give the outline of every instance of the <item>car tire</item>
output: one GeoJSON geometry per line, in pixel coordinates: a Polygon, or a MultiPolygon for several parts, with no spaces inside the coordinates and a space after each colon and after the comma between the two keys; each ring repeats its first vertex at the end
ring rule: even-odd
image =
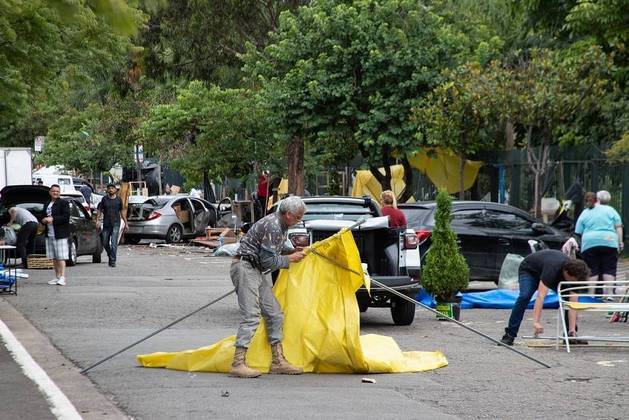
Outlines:
{"type": "Polygon", "coordinates": [[[139,243],[141,240],[141,238],[135,237],[125,237],[125,242],[126,244],[135,245],[139,244],[139,243]]]}
{"type": "Polygon", "coordinates": [[[391,314],[395,325],[408,325],[412,324],[415,315],[416,307],[414,303],[407,301],[401,298],[393,298],[391,302],[391,314]]]}
{"type": "Polygon", "coordinates": [[[357,295],[357,301],[359,309],[360,312],[363,313],[367,311],[371,302],[371,299],[367,296],[360,294],[362,295],[357,295]]]}
{"type": "Polygon", "coordinates": [[[72,239],[69,239],[68,242],[69,258],[65,261],[67,262],[67,266],[71,267],[76,265],[78,257],[76,241],[72,239]]]}
{"type": "Polygon", "coordinates": [[[101,240],[99,236],[98,240],[96,252],[92,255],[92,263],[101,263],[102,259],[101,254],[102,256],[103,246],[101,240]]]}
{"type": "Polygon", "coordinates": [[[179,225],[175,224],[170,226],[166,234],[165,241],[168,243],[176,243],[181,241],[182,239],[182,229],[179,225]]]}

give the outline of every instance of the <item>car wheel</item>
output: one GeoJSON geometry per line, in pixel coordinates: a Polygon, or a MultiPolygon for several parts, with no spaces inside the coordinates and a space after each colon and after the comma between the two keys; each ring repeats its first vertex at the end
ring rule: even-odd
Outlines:
{"type": "Polygon", "coordinates": [[[99,236],[98,240],[96,252],[92,255],[92,263],[101,263],[102,259],[101,256],[103,249],[102,242],[99,236]]]}
{"type": "Polygon", "coordinates": [[[141,240],[141,238],[135,237],[125,237],[125,243],[128,244],[133,245],[137,245],[141,240]]]}
{"type": "Polygon", "coordinates": [[[363,296],[365,295],[359,295],[361,296],[357,296],[357,301],[359,309],[360,312],[363,313],[367,311],[372,300],[368,297],[363,296]]]}
{"type": "Polygon", "coordinates": [[[393,298],[391,304],[391,312],[393,320],[396,325],[409,325],[413,322],[416,308],[414,303],[405,300],[400,298],[393,298]]]}
{"type": "Polygon", "coordinates": [[[359,311],[362,313],[366,312],[368,310],[369,304],[368,302],[361,302],[359,299],[358,303],[359,311]]]}
{"type": "Polygon", "coordinates": [[[175,225],[170,226],[166,234],[166,238],[165,239],[167,243],[176,243],[181,241],[182,239],[182,230],[180,226],[175,224],[175,225]]]}
{"type": "Polygon", "coordinates": [[[76,241],[69,239],[68,241],[69,253],[69,257],[67,261],[67,265],[70,266],[75,266],[77,262],[78,255],[77,254],[77,248],[76,241]]]}

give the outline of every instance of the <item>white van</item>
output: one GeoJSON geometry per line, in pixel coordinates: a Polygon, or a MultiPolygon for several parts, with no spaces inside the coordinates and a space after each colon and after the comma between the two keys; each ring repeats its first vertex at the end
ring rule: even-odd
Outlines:
{"type": "Polygon", "coordinates": [[[42,174],[38,175],[33,175],[33,185],[40,185],[40,180],[43,185],[48,187],[54,184],[60,185],[61,192],[75,192],[72,176],[68,175],[52,174],[42,174]]]}

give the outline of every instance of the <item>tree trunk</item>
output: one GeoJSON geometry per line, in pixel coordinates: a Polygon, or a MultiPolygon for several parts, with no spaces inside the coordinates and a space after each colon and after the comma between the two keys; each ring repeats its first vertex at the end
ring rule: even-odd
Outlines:
{"type": "Polygon", "coordinates": [[[548,162],[550,150],[550,140],[548,136],[545,136],[544,140],[539,147],[537,156],[532,143],[532,127],[529,127],[527,131],[527,149],[528,163],[530,168],[534,174],[534,211],[535,217],[541,217],[541,188],[540,184],[542,178],[548,169],[548,162]]]}
{"type": "Polygon", "coordinates": [[[370,171],[372,174],[381,185],[383,191],[387,190],[391,190],[391,170],[390,166],[391,162],[389,148],[387,145],[382,145],[382,162],[385,173],[386,174],[382,175],[378,168],[370,164],[370,171]]]}
{"type": "Polygon", "coordinates": [[[391,171],[390,166],[386,165],[384,167],[385,173],[384,175],[380,172],[378,168],[374,166],[370,166],[370,171],[371,173],[381,185],[383,191],[391,189],[391,171]]]}
{"type": "Polygon", "coordinates": [[[466,161],[465,156],[460,156],[461,162],[460,160],[459,177],[459,198],[460,200],[464,200],[465,189],[464,176],[465,167],[466,161]]]}
{"type": "Polygon", "coordinates": [[[406,156],[402,159],[402,163],[404,168],[404,172],[405,186],[404,190],[397,199],[399,203],[404,203],[408,201],[412,196],[413,173],[411,165],[406,156]]]}
{"type": "Polygon", "coordinates": [[[303,196],[305,188],[304,185],[304,143],[303,138],[295,135],[288,144],[286,153],[288,161],[288,193],[294,195],[303,196]]]}

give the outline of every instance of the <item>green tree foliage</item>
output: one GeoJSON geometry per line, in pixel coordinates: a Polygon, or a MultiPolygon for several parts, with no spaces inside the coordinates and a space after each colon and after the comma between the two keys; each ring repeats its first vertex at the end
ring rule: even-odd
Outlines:
{"type": "Polygon", "coordinates": [[[44,152],[38,157],[38,161],[47,165],[60,165],[68,169],[87,174],[108,170],[116,164],[128,164],[132,162],[133,150],[129,145],[119,141],[113,141],[109,136],[103,136],[104,121],[108,118],[106,108],[95,105],[91,105],[81,111],[70,109],[50,127],[44,147],[44,152]]]}
{"type": "Polygon", "coordinates": [[[225,176],[240,177],[247,175],[252,171],[254,161],[264,162],[269,156],[273,148],[265,123],[266,118],[257,105],[257,98],[248,91],[241,89],[222,89],[216,86],[206,87],[201,81],[194,81],[178,92],[176,102],[154,107],[142,125],[141,130],[148,150],[165,159],[172,160],[174,168],[179,170],[193,182],[202,179],[203,171],[208,171],[210,178],[221,178],[225,176]]]}
{"type": "Polygon", "coordinates": [[[32,145],[33,137],[23,136],[32,134],[28,128],[30,117],[35,114],[45,118],[44,129],[55,113],[53,109],[59,103],[54,93],[71,91],[78,87],[92,84],[99,78],[107,78],[113,66],[125,57],[131,47],[129,35],[144,21],[142,13],[121,0],[64,1],[24,0],[0,0],[0,92],[0,138],[5,144],[32,145]]]}
{"type": "Polygon", "coordinates": [[[616,162],[625,163],[629,162],[629,134],[627,131],[607,152],[607,155],[611,162],[616,162]]]}
{"type": "Polygon", "coordinates": [[[500,108],[510,120],[515,122],[520,131],[521,145],[527,147],[529,166],[535,176],[535,212],[539,217],[541,198],[541,180],[548,170],[550,146],[554,144],[565,145],[589,141],[579,136],[580,119],[597,108],[604,97],[609,80],[609,58],[596,47],[590,47],[579,55],[558,53],[553,51],[533,50],[531,60],[522,63],[520,67],[510,70],[497,91],[497,96],[504,99],[500,108]]]}
{"type": "Polygon", "coordinates": [[[495,91],[500,73],[496,71],[498,63],[494,62],[489,66],[493,69],[483,70],[479,64],[469,64],[443,73],[448,80],[438,86],[424,98],[420,100],[413,110],[413,116],[418,125],[417,138],[421,146],[449,148],[461,158],[460,175],[460,198],[464,199],[464,168],[466,159],[474,158],[478,152],[501,149],[504,143],[501,133],[504,122],[501,118],[498,109],[500,105],[495,95],[495,91]]]}
{"type": "Polygon", "coordinates": [[[245,52],[245,45],[248,41],[260,49],[265,46],[270,32],[277,28],[279,15],[283,10],[292,10],[306,1],[290,0],[265,0],[250,2],[244,2],[240,0],[182,0],[171,1],[151,15],[150,21],[141,33],[140,42],[145,48],[143,57],[145,74],[157,80],[164,80],[168,78],[205,81],[220,84],[227,87],[233,87],[240,84],[242,63],[238,56],[245,52]]]}
{"type": "MultiPolygon", "coordinates": [[[[470,54],[465,37],[420,3],[409,0],[370,1],[362,0],[342,2],[323,0],[301,8],[297,14],[282,14],[278,30],[262,53],[251,47],[245,58],[246,69],[254,82],[263,86],[265,103],[274,117],[274,123],[285,139],[290,139],[289,150],[304,150],[298,145],[305,140],[325,143],[335,138],[355,143],[385,188],[390,186],[390,175],[382,177],[377,169],[380,165],[389,168],[396,150],[401,157],[413,144],[413,129],[409,118],[412,101],[430,91],[441,79],[440,70],[463,61],[470,54]]],[[[289,158],[289,176],[291,163],[299,160],[299,155],[289,158]]],[[[301,174],[294,172],[291,181],[296,182],[301,174]]],[[[338,150],[338,141],[332,140],[330,144],[338,150]]],[[[292,192],[304,192],[295,187],[292,192]]]]}
{"type": "Polygon", "coordinates": [[[422,271],[422,286],[440,301],[448,302],[454,294],[467,288],[469,281],[469,268],[458,247],[455,234],[451,229],[451,199],[446,190],[441,189],[437,196],[437,207],[435,215],[435,226],[432,233],[432,244],[426,256],[422,271]]]}

